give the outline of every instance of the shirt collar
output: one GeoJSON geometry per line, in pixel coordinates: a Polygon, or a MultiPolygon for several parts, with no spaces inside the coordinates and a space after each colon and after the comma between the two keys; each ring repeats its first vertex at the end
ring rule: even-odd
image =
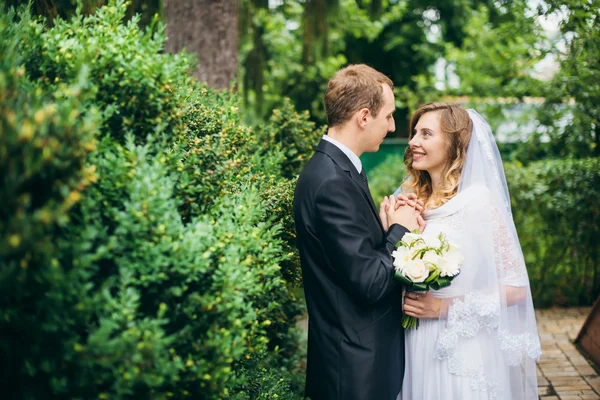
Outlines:
{"type": "Polygon", "coordinates": [[[361,173],[362,169],[362,164],[359,157],[354,153],[350,149],[340,142],[332,138],[327,135],[323,135],[323,139],[331,143],[340,149],[350,160],[358,172],[361,173]]]}

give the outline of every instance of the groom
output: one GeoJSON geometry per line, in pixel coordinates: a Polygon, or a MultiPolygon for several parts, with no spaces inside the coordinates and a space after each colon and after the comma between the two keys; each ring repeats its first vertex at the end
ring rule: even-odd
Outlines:
{"type": "Polygon", "coordinates": [[[391,251],[407,231],[419,228],[417,220],[421,212],[413,207],[397,207],[393,196],[380,217],[370,194],[367,179],[359,158],[365,152],[376,152],[387,133],[395,131],[393,83],[385,75],[365,65],[352,65],[337,72],[329,82],[324,100],[329,129],[301,174],[297,183],[294,201],[294,212],[309,318],[306,396],[313,400],[394,400],[401,389],[404,370],[404,338],[401,323],[401,288],[394,279],[391,251]]]}

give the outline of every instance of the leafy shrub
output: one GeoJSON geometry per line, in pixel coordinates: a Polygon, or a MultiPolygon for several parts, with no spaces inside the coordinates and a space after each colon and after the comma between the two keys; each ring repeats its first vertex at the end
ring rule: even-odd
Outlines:
{"type": "Polygon", "coordinates": [[[3,363],[1,381],[10,396],[12,384],[16,387],[27,379],[23,377],[37,375],[42,382],[33,389],[45,394],[50,385],[59,386],[63,383],[53,374],[58,365],[69,369],[69,360],[61,355],[72,351],[69,341],[73,336],[70,329],[75,325],[85,323],[83,315],[75,306],[83,288],[75,270],[62,266],[57,256],[60,232],[69,224],[71,210],[80,200],[85,189],[96,181],[94,166],[85,166],[86,157],[95,147],[94,135],[98,118],[94,109],[87,109],[84,105],[90,92],[85,82],[85,70],[78,75],[75,84],[59,84],[52,93],[41,90],[29,80],[22,65],[20,46],[23,40],[32,40],[30,20],[25,18],[13,24],[14,12],[8,12],[0,7],[0,178],[0,358],[3,363]]]}
{"type": "Polygon", "coordinates": [[[213,393],[218,397],[226,397],[230,388],[242,383],[233,369],[236,360],[260,355],[269,341],[265,328],[272,325],[287,324],[278,307],[287,300],[287,291],[277,269],[282,258],[281,245],[275,237],[277,230],[264,222],[257,190],[248,187],[243,196],[224,197],[214,204],[211,212],[184,226],[178,214],[176,199],[173,195],[173,180],[160,160],[150,156],[147,147],[136,146],[131,139],[126,149],[107,141],[100,142],[99,179],[109,185],[117,182],[124,186],[124,194],[121,201],[107,207],[100,207],[106,188],[92,187],[82,202],[83,232],[74,229],[68,243],[78,243],[74,253],[91,262],[83,267],[90,270],[92,281],[103,282],[103,288],[98,287],[98,301],[124,305],[129,301],[120,294],[129,294],[140,301],[138,305],[131,299],[131,310],[112,314],[125,313],[122,319],[111,318],[101,319],[86,341],[80,344],[85,358],[92,360],[102,357],[129,374],[129,380],[115,379],[113,370],[106,370],[106,379],[99,385],[98,366],[93,364],[88,370],[94,374],[85,381],[85,388],[96,386],[98,392],[143,395],[138,387],[154,388],[178,397],[211,398],[206,393],[213,393]],[[109,341],[99,340],[89,343],[99,335],[103,339],[115,335],[127,336],[132,346],[113,348],[109,341]],[[143,327],[144,322],[155,322],[155,332],[148,337],[144,333],[152,330],[143,327]],[[77,236],[87,238],[75,242],[77,236]],[[133,360],[129,364],[118,360],[133,360]],[[129,164],[135,167],[121,168],[129,164]]]}
{"type": "Polygon", "coordinates": [[[406,176],[406,168],[403,162],[403,154],[391,154],[382,162],[370,171],[368,175],[369,181],[369,187],[374,201],[378,207],[383,198],[392,194],[402,183],[406,176]]]}
{"type": "Polygon", "coordinates": [[[312,155],[321,137],[324,133],[324,129],[319,130],[315,129],[315,124],[309,120],[310,116],[307,110],[301,113],[296,112],[290,100],[284,99],[282,107],[274,110],[267,123],[261,127],[260,136],[262,148],[264,153],[268,153],[275,148],[280,149],[284,154],[281,172],[284,177],[292,179],[296,179],[305,164],[312,155]]]}
{"type": "MultiPolygon", "coordinates": [[[[142,34],[134,23],[121,25],[123,3],[115,0],[95,14],[66,21],[56,19],[51,29],[23,12],[18,16],[3,12],[0,18],[0,78],[2,118],[0,141],[0,166],[9,173],[3,174],[0,261],[2,296],[0,306],[0,355],[6,392],[17,398],[201,398],[291,397],[301,384],[299,369],[300,341],[295,322],[302,309],[287,285],[298,265],[290,246],[293,235],[291,204],[293,181],[282,175],[291,165],[299,169],[298,160],[287,160],[283,147],[265,148],[263,131],[242,126],[237,115],[237,99],[227,93],[216,93],[187,78],[187,56],[161,55],[162,26],[142,34]],[[124,77],[136,77],[135,85],[124,77]]],[[[314,134],[302,116],[289,109],[280,118],[307,135],[314,134]]],[[[277,137],[282,137],[273,126],[264,129],[277,137]]]]}
{"type": "Polygon", "coordinates": [[[161,54],[165,41],[164,26],[156,22],[143,33],[138,27],[139,16],[134,17],[126,26],[123,22],[126,13],[127,3],[123,1],[112,1],[109,5],[101,8],[94,14],[84,17],[78,14],[69,20],[55,19],[53,29],[44,29],[42,21],[31,21],[29,29],[35,32],[39,37],[34,40],[24,37],[20,44],[25,54],[25,66],[32,79],[38,79],[41,84],[51,87],[57,83],[74,81],[81,66],[85,64],[89,71],[87,79],[96,89],[93,104],[98,105],[104,115],[100,133],[109,133],[122,142],[125,134],[131,131],[136,137],[143,138],[157,130],[163,130],[170,135],[175,135],[181,131],[182,96],[177,93],[178,88],[186,87],[189,80],[187,73],[191,66],[191,58],[183,54],[171,55],[161,54]]]}
{"type": "Polygon", "coordinates": [[[597,189],[600,185],[600,158],[589,158],[578,160],[564,159],[537,161],[524,167],[518,163],[504,164],[511,195],[513,213],[527,265],[535,304],[539,307],[554,305],[591,305],[600,293],[600,235],[598,231],[600,224],[600,202],[597,195],[597,189]]]}

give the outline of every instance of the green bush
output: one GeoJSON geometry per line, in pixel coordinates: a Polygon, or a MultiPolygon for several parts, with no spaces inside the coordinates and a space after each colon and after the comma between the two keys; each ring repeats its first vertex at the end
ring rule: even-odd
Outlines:
{"type": "Polygon", "coordinates": [[[284,250],[289,256],[282,264],[282,272],[286,280],[297,287],[301,283],[300,263],[295,244],[295,230],[292,211],[293,195],[296,180],[302,165],[311,155],[321,133],[308,118],[307,113],[298,114],[288,102],[283,110],[275,110],[268,123],[254,128],[243,126],[238,106],[238,99],[228,94],[220,93],[203,86],[188,95],[187,106],[183,113],[185,134],[179,152],[172,157],[172,167],[177,175],[176,192],[181,201],[180,211],[185,220],[191,219],[209,209],[213,199],[241,192],[244,184],[249,183],[258,188],[265,212],[264,218],[284,227],[278,236],[284,241],[284,250]]]}
{"type": "Polygon", "coordinates": [[[369,186],[372,196],[377,208],[385,196],[390,196],[402,183],[406,176],[407,171],[403,161],[403,154],[392,154],[370,171],[368,176],[369,180],[369,186]]]}
{"type": "Polygon", "coordinates": [[[126,133],[130,132],[142,139],[159,129],[170,135],[175,135],[181,131],[183,100],[184,96],[178,93],[178,89],[187,88],[189,79],[187,73],[191,67],[191,58],[184,54],[170,55],[161,54],[165,41],[164,26],[156,22],[144,32],[137,25],[139,15],[124,25],[127,3],[123,1],[111,1],[109,5],[101,8],[94,14],[84,17],[78,14],[69,20],[55,19],[53,29],[44,29],[43,20],[31,21],[29,29],[38,36],[33,40],[25,36],[19,45],[25,55],[25,66],[30,77],[51,88],[59,82],[70,82],[76,79],[79,70],[84,63],[89,71],[87,78],[96,90],[93,102],[100,107],[103,114],[103,122],[99,132],[109,133],[122,142],[126,133]]]}
{"type": "Polygon", "coordinates": [[[290,100],[286,98],[283,102],[281,109],[275,109],[272,114],[267,123],[262,126],[260,136],[263,153],[267,153],[271,151],[275,148],[280,149],[284,154],[284,159],[281,170],[283,177],[296,179],[301,172],[304,165],[312,155],[324,132],[324,127],[320,130],[315,129],[315,124],[309,120],[310,116],[307,110],[301,113],[296,112],[290,100]]]}
{"type": "Polygon", "coordinates": [[[292,199],[294,182],[291,175],[310,150],[300,138],[318,135],[305,117],[290,108],[274,114],[284,130],[299,133],[289,145],[265,147],[268,138],[284,138],[276,124],[255,128],[243,127],[237,114],[237,98],[228,93],[215,92],[187,78],[187,55],[161,55],[162,26],[142,34],[134,23],[123,25],[123,3],[115,0],[95,14],[56,21],[50,29],[24,11],[17,16],[0,8],[0,96],[1,104],[0,165],[3,170],[0,258],[0,356],[6,392],[14,398],[241,398],[293,398],[301,386],[300,361],[303,354],[295,321],[302,311],[288,284],[297,281],[298,262],[293,245],[292,199]]]}
{"type": "Polygon", "coordinates": [[[590,158],[578,160],[564,159],[537,161],[525,167],[518,163],[506,163],[505,168],[511,196],[513,213],[530,278],[535,306],[542,307],[557,305],[571,306],[580,305],[591,305],[600,293],[600,202],[596,193],[600,185],[600,158],[590,158]]]}
{"type": "Polygon", "coordinates": [[[126,149],[104,140],[99,146],[99,179],[109,184],[119,182],[124,188],[120,202],[101,208],[107,188],[92,187],[82,201],[83,231],[74,229],[67,243],[78,243],[73,252],[90,264],[80,266],[90,271],[92,281],[103,282],[97,293],[97,302],[121,305],[131,303],[131,309],[112,310],[99,320],[87,340],[80,343],[82,356],[93,361],[88,371],[94,374],[82,382],[84,388],[96,387],[99,392],[121,395],[142,395],[151,388],[172,394],[176,397],[226,397],[228,389],[242,384],[233,367],[237,359],[262,355],[269,341],[266,329],[272,325],[287,325],[280,309],[288,299],[285,283],[277,272],[282,259],[281,244],[275,237],[278,230],[263,221],[263,212],[257,192],[250,187],[240,196],[224,197],[214,204],[210,213],[184,225],[178,213],[177,200],[173,195],[173,180],[161,160],[149,155],[148,148],[134,145],[132,138],[126,149]],[[113,370],[108,368],[104,381],[99,385],[98,363],[100,358],[111,367],[118,366],[130,379],[115,379],[113,370]],[[119,340],[117,348],[107,339],[115,334],[119,340]],[[154,330],[143,326],[144,322],[153,323],[154,330]],[[128,300],[126,294],[139,301],[128,300]],[[122,347],[124,341],[131,345],[122,347]]]}
{"type": "Polygon", "coordinates": [[[8,395],[17,398],[26,397],[25,392],[42,394],[63,384],[60,375],[54,375],[57,368],[74,370],[67,354],[72,354],[73,327],[85,324],[85,314],[75,306],[84,291],[78,270],[62,265],[57,255],[60,244],[60,232],[68,226],[72,209],[80,200],[85,189],[96,181],[94,166],[85,166],[86,157],[95,147],[95,133],[98,116],[94,109],[85,107],[86,99],[91,93],[85,82],[85,71],[80,71],[74,84],[60,84],[51,92],[40,90],[26,75],[20,50],[21,42],[35,39],[27,16],[16,23],[14,13],[0,7],[0,180],[0,337],[1,381],[8,395]],[[37,376],[35,388],[22,387],[22,383],[31,382],[26,376],[37,376]],[[23,392],[19,393],[15,388],[22,388],[23,392]]]}
{"type": "Polygon", "coordinates": [[[315,124],[309,120],[310,116],[307,111],[297,113],[289,99],[285,99],[281,109],[275,109],[268,121],[257,128],[257,142],[252,146],[256,148],[255,153],[260,160],[269,160],[269,155],[279,152],[282,158],[280,163],[276,167],[278,172],[273,171],[270,179],[271,181],[279,174],[286,179],[268,185],[262,193],[262,197],[269,214],[274,216],[276,222],[282,225],[283,229],[281,237],[285,244],[285,251],[291,257],[282,263],[282,272],[287,281],[299,288],[301,284],[300,258],[296,248],[296,235],[293,214],[290,210],[293,202],[295,183],[305,164],[311,157],[324,132],[324,127],[315,130],[315,124]]]}

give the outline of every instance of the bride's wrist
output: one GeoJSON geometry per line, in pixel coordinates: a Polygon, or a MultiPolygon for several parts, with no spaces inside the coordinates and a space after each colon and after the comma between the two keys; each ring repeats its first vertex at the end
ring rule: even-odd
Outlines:
{"type": "Polygon", "coordinates": [[[437,312],[440,318],[445,318],[447,317],[448,306],[448,302],[445,302],[441,299],[436,299],[438,300],[437,305],[437,312]]]}

